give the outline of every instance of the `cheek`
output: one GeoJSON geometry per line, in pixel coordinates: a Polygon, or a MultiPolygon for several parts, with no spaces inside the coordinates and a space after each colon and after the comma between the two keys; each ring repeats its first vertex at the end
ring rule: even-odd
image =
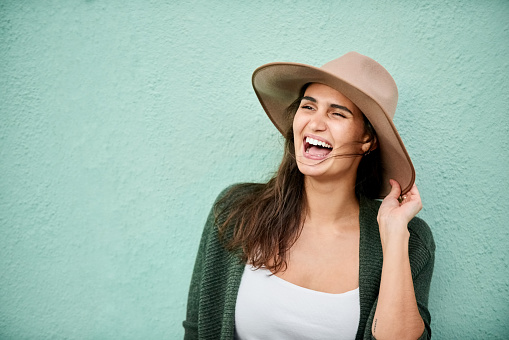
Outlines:
{"type": "Polygon", "coordinates": [[[335,139],[338,144],[347,143],[358,142],[363,140],[364,130],[363,125],[359,128],[358,124],[353,123],[352,121],[347,124],[339,124],[329,127],[331,128],[331,132],[335,139]]]}
{"type": "Polygon", "coordinates": [[[303,129],[305,125],[305,122],[303,122],[302,115],[298,115],[298,111],[294,116],[293,122],[292,122],[294,146],[296,153],[298,149],[299,149],[302,142],[302,136],[301,134],[303,129]]]}
{"type": "Polygon", "coordinates": [[[306,124],[305,120],[305,116],[302,115],[298,110],[295,114],[293,120],[293,128],[294,134],[296,134],[300,132],[306,124]]]}
{"type": "Polygon", "coordinates": [[[299,142],[300,137],[298,125],[297,127],[296,123],[294,119],[292,127],[293,129],[293,138],[295,147],[296,149],[299,142]]]}
{"type": "Polygon", "coordinates": [[[363,120],[361,118],[357,118],[353,120],[350,128],[352,132],[352,134],[360,138],[362,136],[365,134],[365,128],[363,120]]]}
{"type": "Polygon", "coordinates": [[[361,120],[362,121],[357,121],[355,125],[355,136],[356,136],[358,140],[362,141],[366,139],[367,133],[366,128],[363,121],[361,120]]]}

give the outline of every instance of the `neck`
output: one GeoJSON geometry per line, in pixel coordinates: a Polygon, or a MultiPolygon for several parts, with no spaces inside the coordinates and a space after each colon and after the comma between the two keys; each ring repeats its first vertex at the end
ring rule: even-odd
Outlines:
{"type": "Polygon", "coordinates": [[[358,228],[359,203],[355,193],[355,179],[352,181],[339,181],[332,183],[329,181],[320,181],[307,176],[304,181],[307,212],[305,224],[307,228],[311,228],[321,232],[344,232],[349,230],[358,228]]]}

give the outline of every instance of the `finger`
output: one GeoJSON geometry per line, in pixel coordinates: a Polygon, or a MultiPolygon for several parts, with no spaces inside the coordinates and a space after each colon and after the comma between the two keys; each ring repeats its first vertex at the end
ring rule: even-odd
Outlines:
{"type": "Polygon", "coordinates": [[[420,195],[415,184],[410,188],[410,190],[405,193],[403,193],[401,194],[402,198],[406,198],[408,201],[412,200],[412,201],[416,200],[420,200],[420,195]]]}
{"type": "Polygon", "coordinates": [[[412,195],[415,195],[419,197],[420,197],[420,194],[415,183],[414,183],[410,190],[409,189],[409,193],[412,195]]]}
{"type": "Polygon", "coordinates": [[[399,183],[396,181],[392,179],[389,180],[389,181],[392,187],[391,190],[387,196],[396,199],[398,199],[401,193],[401,189],[399,183]]]}
{"type": "Polygon", "coordinates": [[[418,202],[418,203],[420,206],[419,211],[422,207],[422,204],[421,197],[416,185],[414,184],[409,192],[413,201],[418,202]]]}

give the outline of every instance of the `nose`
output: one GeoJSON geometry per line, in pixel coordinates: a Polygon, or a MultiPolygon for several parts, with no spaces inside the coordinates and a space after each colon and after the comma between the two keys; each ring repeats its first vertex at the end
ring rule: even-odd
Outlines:
{"type": "Polygon", "coordinates": [[[310,118],[309,125],[309,127],[315,131],[322,131],[326,130],[327,126],[326,123],[326,113],[322,112],[321,110],[317,110],[310,118]]]}

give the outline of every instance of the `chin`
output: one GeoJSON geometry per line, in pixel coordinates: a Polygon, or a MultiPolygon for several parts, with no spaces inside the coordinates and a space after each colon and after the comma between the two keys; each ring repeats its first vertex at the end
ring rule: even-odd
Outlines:
{"type": "Polygon", "coordinates": [[[318,161],[313,163],[308,160],[305,165],[301,162],[297,162],[298,169],[304,176],[319,180],[339,180],[349,178],[352,174],[352,172],[356,174],[356,167],[355,170],[353,164],[348,164],[344,163],[338,164],[338,160],[330,159],[320,162],[318,161]]]}
{"type": "MultiPolygon", "coordinates": [[[[320,178],[318,177],[326,177],[330,174],[327,174],[329,167],[325,164],[321,164],[319,163],[312,165],[298,163],[298,167],[299,171],[305,176],[314,177],[320,178]]],[[[327,161],[323,162],[326,163],[327,161]]]]}

